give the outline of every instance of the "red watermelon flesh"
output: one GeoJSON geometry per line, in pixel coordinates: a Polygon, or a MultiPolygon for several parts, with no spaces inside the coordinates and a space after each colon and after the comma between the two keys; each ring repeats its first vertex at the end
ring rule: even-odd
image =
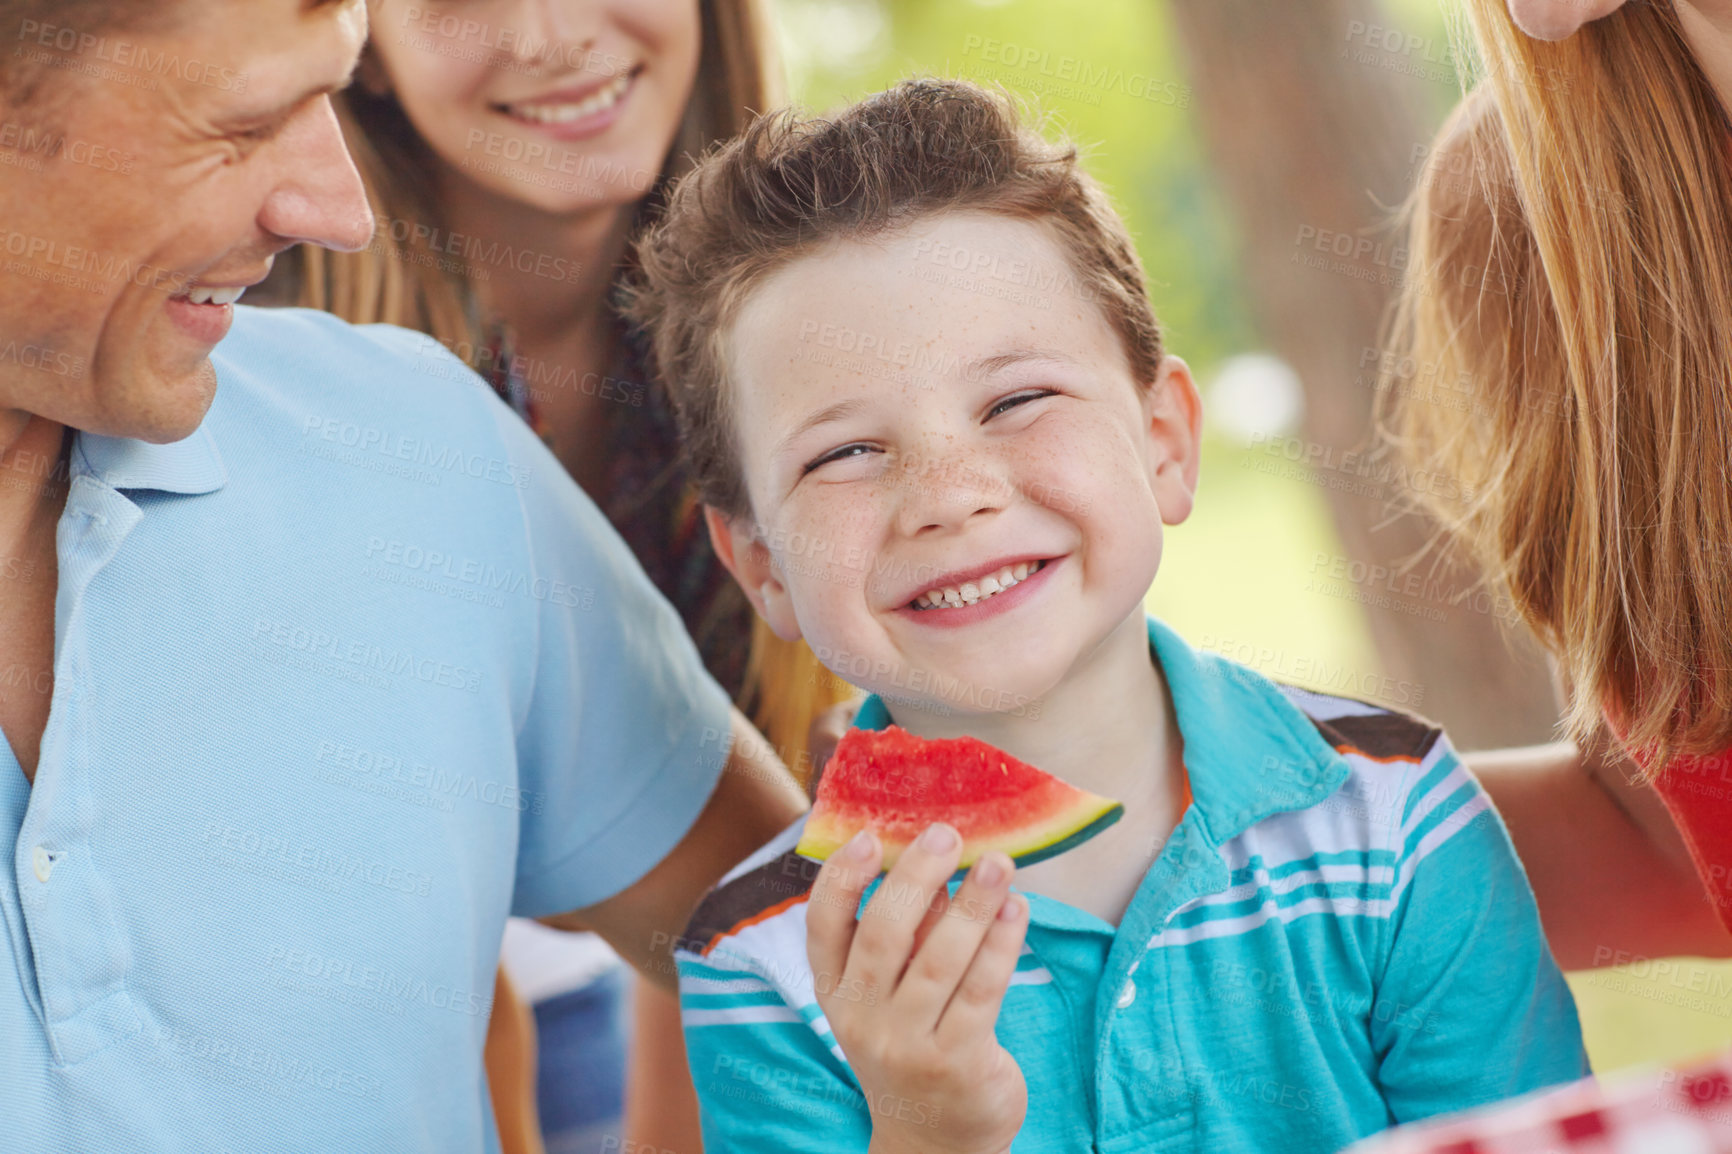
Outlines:
{"type": "Polygon", "coordinates": [[[925,740],[892,725],[884,730],[851,730],[844,736],[826,767],[796,853],[815,860],[825,860],[864,828],[871,828],[884,847],[882,869],[890,869],[905,848],[932,822],[943,821],[958,830],[964,842],[960,868],[967,868],[983,854],[996,848],[1022,866],[1057,855],[1090,839],[1123,816],[1122,804],[1070,785],[975,738],[925,740]]]}

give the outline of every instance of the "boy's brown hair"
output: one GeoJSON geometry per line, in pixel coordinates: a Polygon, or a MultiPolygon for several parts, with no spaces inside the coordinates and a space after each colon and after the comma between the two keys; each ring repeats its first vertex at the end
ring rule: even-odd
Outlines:
{"type": "Polygon", "coordinates": [[[829,241],[868,236],[936,213],[969,209],[1048,225],[1070,261],[1080,296],[1097,302],[1123,342],[1131,374],[1145,386],[1156,379],[1162,355],[1161,337],[1133,242],[1100,187],[1079,167],[1075,147],[1048,142],[1022,124],[1009,97],[960,80],[907,80],[828,119],[801,119],[788,110],[756,120],[742,135],[710,152],[671,192],[663,217],[636,242],[639,270],[629,288],[628,315],[647,330],[654,366],[674,400],[686,453],[702,500],[735,519],[751,516],[732,423],[724,335],[751,290],[771,273],[829,241]]]}

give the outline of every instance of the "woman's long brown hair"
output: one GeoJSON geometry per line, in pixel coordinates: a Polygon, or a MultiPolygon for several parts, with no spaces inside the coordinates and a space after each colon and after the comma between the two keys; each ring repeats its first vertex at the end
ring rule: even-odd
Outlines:
{"type": "MultiPolygon", "coordinates": [[[[475,366],[486,349],[485,328],[473,282],[463,264],[416,245],[416,237],[445,227],[432,188],[433,155],[392,95],[370,93],[358,83],[336,97],[338,115],[379,224],[367,250],[344,254],[304,245],[298,304],[335,313],[351,323],[390,323],[426,332],[475,366]]],[[[657,181],[640,208],[639,224],[652,216],[666,186],[712,143],[736,135],[755,115],[781,103],[770,58],[767,22],[758,0],[700,0],[701,48],[692,97],[657,181]]],[[[813,715],[845,697],[804,643],[784,643],[756,620],[740,701],[783,759],[804,779],[808,725],[813,715]]]]}
{"type": "Polygon", "coordinates": [[[1732,176],[1727,113],[1692,56],[1670,0],[1637,1],[1558,44],[1533,41],[1514,28],[1503,0],[1466,0],[1484,76],[1443,130],[1410,206],[1410,265],[1382,383],[1392,434],[1416,465],[1451,474],[1470,498],[1431,509],[1465,543],[1554,654],[1571,697],[1565,724],[1571,736],[1584,738],[1606,718],[1655,771],[1676,756],[1732,748],[1732,251],[1732,176]]]}

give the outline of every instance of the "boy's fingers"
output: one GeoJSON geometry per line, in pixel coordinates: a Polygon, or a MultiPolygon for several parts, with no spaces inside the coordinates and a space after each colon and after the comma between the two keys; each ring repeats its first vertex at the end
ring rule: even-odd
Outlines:
{"type": "Polygon", "coordinates": [[[910,948],[910,960],[918,954],[923,944],[951,906],[951,901],[947,885],[934,891],[925,913],[915,931],[910,948]]]}
{"type": "Polygon", "coordinates": [[[807,913],[807,954],[813,973],[838,975],[845,973],[856,928],[855,915],[864,889],[877,874],[882,849],[877,838],[868,831],[863,831],[824,863],[809,895],[807,913]]]}
{"type": "Polygon", "coordinates": [[[948,1004],[942,1011],[935,1033],[940,1046],[965,1046],[972,1040],[992,1035],[1006,990],[1021,955],[1028,917],[1027,898],[1019,894],[1013,894],[1005,901],[948,1004]]]}
{"type": "Polygon", "coordinates": [[[928,828],[902,854],[864,910],[857,924],[845,976],[859,980],[887,993],[892,992],[912,952],[914,933],[924,918],[935,893],[944,889],[961,856],[961,838],[952,827],[938,822],[928,828]]]}
{"type": "Polygon", "coordinates": [[[957,891],[946,912],[914,956],[894,996],[898,1006],[923,1028],[932,1029],[979,951],[1008,895],[1015,867],[1006,854],[995,852],[983,856],[957,891]]]}

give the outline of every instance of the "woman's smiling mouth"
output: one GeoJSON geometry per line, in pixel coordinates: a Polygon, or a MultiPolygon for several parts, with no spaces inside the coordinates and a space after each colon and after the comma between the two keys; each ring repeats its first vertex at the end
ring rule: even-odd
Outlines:
{"type": "Polygon", "coordinates": [[[602,114],[614,108],[627,94],[641,71],[641,66],[636,66],[599,85],[583,90],[568,90],[542,97],[493,105],[494,109],[521,123],[537,126],[570,125],[602,114]]]}

